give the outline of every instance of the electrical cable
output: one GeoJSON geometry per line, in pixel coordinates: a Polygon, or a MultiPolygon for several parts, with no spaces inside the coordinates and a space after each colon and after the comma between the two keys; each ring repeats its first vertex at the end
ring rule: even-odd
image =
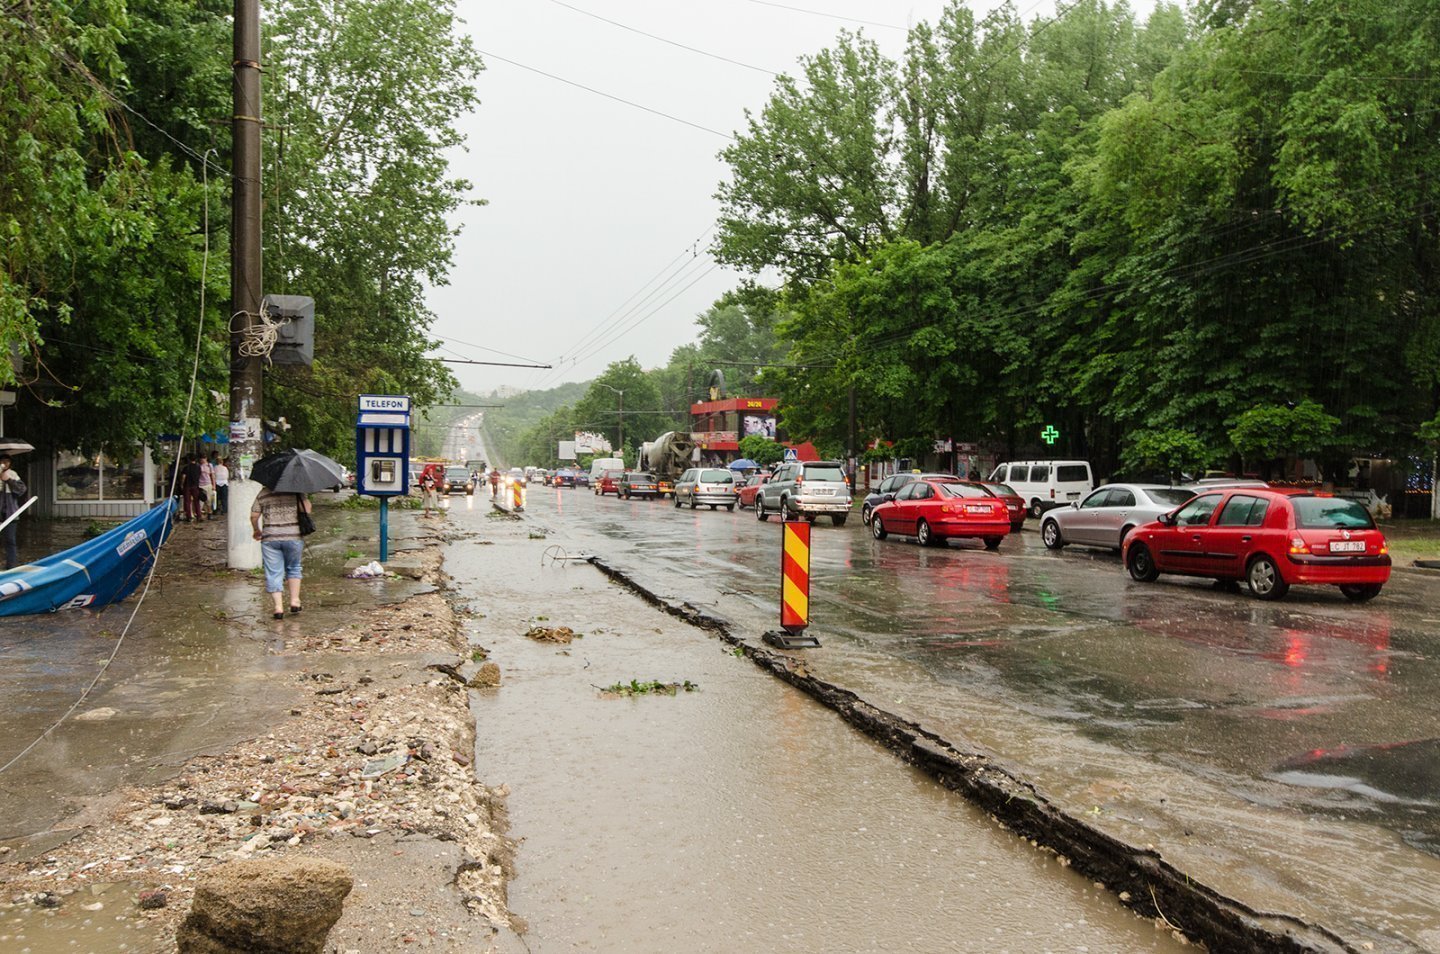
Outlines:
{"type": "MultiPolygon", "coordinates": [[[[35,739],[0,768],[1,775],[18,762],[53,732],[86,701],[115,660],[151,588],[163,552],[168,543],[170,526],[173,520],[174,492],[178,483],[179,467],[172,468],[168,508],[161,532],[162,542],[155,547],[144,586],[108,657],[94,677],[71,706],[35,739]]],[[[199,301],[199,317],[192,368],[192,376],[177,451],[177,460],[183,445],[193,407],[203,340],[206,292],[210,246],[209,229],[208,156],[216,151],[210,148],[201,157],[202,177],[204,200],[204,240],[199,301]]]]}
{"type": "Polygon", "coordinates": [[[746,63],[662,37],[619,22],[572,5],[561,0],[549,0],[553,3],[585,16],[591,17],[619,28],[685,50],[774,77],[778,77],[782,74],[765,68],[746,63]]]}
{"type": "Polygon", "coordinates": [[[754,4],[782,9],[818,17],[822,17],[886,29],[900,31],[904,31],[908,28],[895,25],[856,18],[788,5],[768,0],[747,0],[754,4]]]}
{"type": "Polygon", "coordinates": [[[720,131],[673,115],[556,75],[502,56],[477,49],[481,55],[546,77],[591,93],[708,133],[725,139],[736,140],[735,134],[720,131]]]}

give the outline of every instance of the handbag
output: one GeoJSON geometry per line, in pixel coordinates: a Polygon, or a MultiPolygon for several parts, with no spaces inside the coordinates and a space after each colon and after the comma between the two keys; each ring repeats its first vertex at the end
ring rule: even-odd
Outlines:
{"type": "Polygon", "coordinates": [[[316,525],[310,513],[305,510],[304,505],[304,499],[302,495],[296,493],[297,519],[299,532],[302,537],[312,534],[316,531],[316,525]]]}

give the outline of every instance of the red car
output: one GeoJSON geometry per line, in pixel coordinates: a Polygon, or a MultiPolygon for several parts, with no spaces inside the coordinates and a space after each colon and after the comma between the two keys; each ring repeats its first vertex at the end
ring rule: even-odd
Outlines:
{"type": "Polygon", "coordinates": [[[880,504],[873,510],[870,527],[876,540],[884,540],[890,533],[915,537],[921,545],[942,545],[946,539],[958,537],[982,538],[987,549],[996,549],[1010,531],[1011,521],[1005,502],[978,485],[941,479],[913,480],[900,489],[894,500],[880,504]]]}
{"type": "Polygon", "coordinates": [[[1134,580],[1151,583],[1162,573],[1212,577],[1219,581],[1245,580],[1252,594],[1268,601],[1282,598],[1293,584],[1337,585],[1347,598],[1362,602],[1376,597],[1391,575],[1391,562],[1386,541],[1366,509],[1358,503],[1327,494],[1255,488],[1232,488],[1202,493],[1158,520],[1135,529],[1123,542],[1123,560],[1134,580]]]}
{"type": "Polygon", "coordinates": [[[1010,516],[1011,532],[1020,532],[1023,528],[1025,519],[1028,511],[1026,501],[1012,488],[1008,484],[982,481],[978,483],[992,494],[1005,502],[1010,516]]]}
{"type": "Polygon", "coordinates": [[[738,505],[742,510],[753,505],[762,485],[769,481],[771,475],[756,473],[747,478],[743,484],[737,489],[738,505]]]}
{"type": "Polygon", "coordinates": [[[597,495],[614,494],[619,500],[620,494],[619,484],[624,472],[617,470],[603,471],[595,486],[593,492],[597,495]]]}

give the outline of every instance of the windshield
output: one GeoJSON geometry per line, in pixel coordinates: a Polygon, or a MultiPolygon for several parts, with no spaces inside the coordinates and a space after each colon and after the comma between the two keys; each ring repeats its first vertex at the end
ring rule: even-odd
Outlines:
{"type": "Polygon", "coordinates": [[[469,476],[469,472],[462,468],[452,468],[446,471],[446,479],[451,481],[462,480],[467,480],[469,476]]]}
{"type": "Polygon", "coordinates": [[[1018,497],[1019,495],[1016,491],[1007,484],[1001,483],[992,483],[987,486],[995,495],[1000,496],[1018,497]]]}
{"type": "Polygon", "coordinates": [[[724,484],[733,484],[734,480],[733,474],[727,470],[707,469],[700,473],[699,482],[703,483],[724,484]]]}
{"type": "Polygon", "coordinates": [[[840,482],[845,479],[844,474],[839,466],[831,464],[812,464],[805,467],[803,476],[806,481],[831,481],[840,482]]]}
{"type": "Polygon", "coordinates": [[[958,498],[981,498],[993,496],[979,485],[945,482],[937,482],[936,485],[939,489],[942,496],[958,498]]]}
{"type": "Polygon", "coordinates": [[[1177,506],[1186,502],[1195,495],[1192,491],[1179,488],[1163,488],[1159,489],[1149,489],[1144,492],[1156,503],[1169,507],[1177,506]]]}
{"type": "Polygon", "coordinates": [[[632,472],[627,475],[627,481],[632,482],[652,482],[654,478],[650,474],[642,472],[632,472]]]}
{"type": "Polygon", "coordinates": [[[1367,510],[1353,501],[1331,497],[1292,497],[1298,527],[1304,529],[1372,529],[1376,526],[1367,510]]]}

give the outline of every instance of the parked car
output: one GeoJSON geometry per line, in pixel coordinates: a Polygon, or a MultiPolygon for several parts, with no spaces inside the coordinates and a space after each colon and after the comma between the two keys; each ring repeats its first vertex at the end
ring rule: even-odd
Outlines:
{"type": "Polygon", "coordinates": [[[989,477],[989,482],[1009,484],[1026,502],[1030,516],[1039,519],[1046,511],[1083,498],[1094,490],[1093,475],[1088,461],[1080,460],[1042,460],[1012,462],[998,465],[989,477]]]}
{"type": "Polygon", "coordinates": [[[775,470],[767,483],[763,484],[755,499],[757,520],[766,521],[773,512],[790,519],[804,517],[812,522],[817,515],[828,515],[836,526],[844,526],[852,505],[851,489],[840,461],[786,462],[775,470]]]}
{"type": "Polygon", "coordinates": [[[941,479],[923,479],[909,482],[897,493],[894,500],[880,504],[873,511],[870,526],[874,539],[883,540],[890,534],[915,537],[922,546],[940,545],[949,538],[972,537],[982,539],[987,549],[997,549],[1010,530],[1010,515],[1005,503],[977,484],[941,479]]]}
{"type": "Polygon", "coordinates": [[[897,473],[885,478],[869,492],[863,502],[861,511],[862,523],[869,527],[874,508],[893,499],[903,487],[916,480],[925,479],[929,480],[946,479],[952,480],[959,479],[949,475],[941,474],[897,473]]]}
{"type": "Polygon", "coordinates": [[[737,489],[737,502],[741,510],[754,505],[756,497],[761,487],[769,481],[771,475],[762,473],[751,473],[737,489]]]}
{"type": "Polygon", "coordinates": [[[988,481],[977,481],[978,484],[1006,503],[1011,521],[1011,533],[1022,532],[1028,509],[1026,501],[1018,492],[1007,484],[988,481]]]}
{"type": "Polygon", "coordinates": [[[461,493],[472,495],[475,488],[475,484],[468,469],[460,466],[446,468],[441,485],[441,491],[446,494],[461,493]]]}
{"type": "Polygon", "coordinates": [[[1378,596],[1392,571],[1386,540],[1365,508],[1356,502],[1326,494],[1257,488],[1233,488],[1203,492],[1178,508],[1131,532],[1122,546],[1123,561],[1133,580],[1152,583],[1162,573],[1212,577],[1221,582],[1244,580],[1254,596],[1266,600],[1281,599],[1294,584],[1336,585],[1349,600],[1364,602],[1378,596]]]}
{"type": "Polygon", "coordinates": [[[618,483],[616,496],[628,499],[635,497],[658,497],[658,485],[655,477],[651,474],[643,472],[624,472],[618,483]]]}
{"type": "Polygon", "coordinates": [[[675,484],[674,507],[679,508],[688,503],[693,511],[700,505],[707,505],[713,510],[720,505],[733,512],[737,500],[734,477],[731,471],[719,468],[691,468],[684,472],[675,484]]]}
{"type": "Polygon", "coordinates": [[[619,498],[619,483],[624,472],[620,470],[607,470],[600,473],[599,479],[593,485],[592,489],[594,494],[600,496],[613,493],[619,498]]]}
{"type": "Polygon", "coordinates": [[[1058,550],[1070,544],[1121,549],[1124,540],[1135,527],[1152,522],[1192,498],[1196,494],[1190,489],[1150,484],[1109,484],[1097,489],[1082,500],[1046,513],[1040,527],[1042,540],[1049,549],[1058,550]]]}

